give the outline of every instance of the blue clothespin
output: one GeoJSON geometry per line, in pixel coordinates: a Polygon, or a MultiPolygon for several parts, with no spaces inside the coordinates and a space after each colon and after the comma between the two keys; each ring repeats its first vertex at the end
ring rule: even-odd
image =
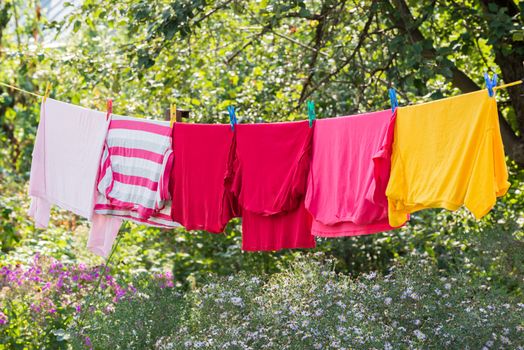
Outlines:
{"type": "Polygon", "coordinates": [[[235,107],[230,105],[227,108],[229,115],[231,127],[231,128],[234,132],[234,125],[237,124],[237,120],[235,111],[235,107]]]}
{"type": "Polygon", "coordinates": [[[316,118],[314,101],[310,100],[308,100],[307,103],[308,114],[309,126],[312,127],[313,125],[313,123],[316,118]]]}
{"type": "Polygon", "coordinates": [[[395,112],[395,110],[398,106],[398,102],[396,94],[396,90],[393,88],[389,88],[389,95],[391,104],[392,112],[395,112]]]}
{"type": "Polygon", "coordinates": [[[494,92],[493,88],[497,85],[497,78],[498,78],[496,73],[494,74],[492,79],[490,79],[489,75],[486,71],[484,74],[484,77],[489,96],[492,97],[494,96],[494,92]]]}

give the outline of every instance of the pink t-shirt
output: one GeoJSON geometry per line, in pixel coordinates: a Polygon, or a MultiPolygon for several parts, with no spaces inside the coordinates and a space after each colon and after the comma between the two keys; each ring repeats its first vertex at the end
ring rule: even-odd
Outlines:
{"type": "Polygon", "coordinates": [[[370,234],[393,229],[388,223],[387,210],[387,200],[385,193],[390,171],[390,157],[395,117],[390,110],[351,116],[317,120],[314,131],[312,161],[308,181],[308,187],[305,200],[306,207],[313,216],[312,233],[317,236],[332,237],[370,234]]]}

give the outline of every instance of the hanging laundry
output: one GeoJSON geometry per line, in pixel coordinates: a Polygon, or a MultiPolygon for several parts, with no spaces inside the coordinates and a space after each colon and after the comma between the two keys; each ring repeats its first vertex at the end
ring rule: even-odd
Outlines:
{"type": "Polygon", "coordinates": [[[387,214],[388,207],[385,193],[390,171],[390,148],[395,118],[390,110],[351,116],[317,120],[314,130],[312,160],[308,181],[308,188],[305,200],[306,207],[313,216],[312,233],[317,236],[329,237],[350,236],[370,234],[393,229],[389,224],[387,214]]]}
{"type": "Polygon", "coordinates": [[[239,214],[230,191],[226,189],[224,180],[228,171],[229,158],[234,154],[234,133],[229,125],[205,124],[173,123],[173,141],[174,163],[170,181],[170,190],[172,201],[171,213],[172,219],[181,223],[187,230],[203,230],[214,233],[224,232],[225,226],[231,218],[239,214]]]}
{"type": "Polygon", "coordinates": [[[422,104],[398,108],[393,141],[391,177],[386,192],[389,203],[389,221],[392,226],[398,226],[406,222],[406,214],[427,208],[444,208],[454,211],[464,204],[478,219],[489,212],[494,205],[497,197],[505,194],[509,188],[508,175],[499,127],[497,107],[495,98],[489,96],[486,90],[475,92],[422,104]]]}
{"type": "MultiPolygon", "coordinates": [[[[180,226],[177,222],[171,221],[171,211],[168,188],[168,179],[172,164],[171,129],[168,122],[149,120],[122,116],[112,115],[100,166],[98,186],[98,194],[95,206],[95,212],[157,227],[172,228],[180,226]]],[[[90,232],[90,251],[95,252],[102,252],[107,255],[119,229],[108,230],[101,219],[95,222],[90,232]],[[103,242],[101,246],[97,246],[96,242],[103,242]]]]}
{"type": "Polygon", "coordinates": [[[94,254],[107,258],[111,251],[123,221],[121,218],[105,215],[95,214],[92,219],[87,246],[88,250],[94,254]]]}
{"type": "Polygon", "coordinates": [[[96,216],[93,212],[97,174],[99,169],[100,159],[109,123],[106,119],[106,113],[91,110],[81,107],[47,98],[41,105],[40,121],[38,127],[33,153],[29,189],[29,193],[32,199],[29,211],[29,215],[34,218],[38,228],[44,228],[48,225],[50,209],[53,204],[90,220],[96,216]]]}
{"type": "Polygon", "coordinates": [[[237,140],[234,164],[230,174],[232,190],[239,202],[243,215],[242,232],[242,249],[247,250],[273,250],[297,248],[315,248],[315,240],[311,233],[311,215],[305,210],[303,202],[307,184],[307,178],[311,157],[311,141],[313,133],[308,121],[297,122],[262,124],[241,124],[235,125],[237,140]]]}

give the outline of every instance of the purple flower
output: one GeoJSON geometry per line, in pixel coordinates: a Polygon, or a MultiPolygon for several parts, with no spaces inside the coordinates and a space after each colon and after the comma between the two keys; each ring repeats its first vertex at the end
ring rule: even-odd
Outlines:
{"type": "Polygon", "coordinates": [[[119,286],[117,285],[116,289],[115,290],[115,297],[116,301],[119,301],[125,296],[126,292],[126,291],[119,286]]]}
{"type": "Polygon", "coordinates": [[[32,311],[36,312],[34,313],[39,313],[41,310],[40,306],[38,306],[33,303],[31,303],[30,307],[32,311]]]}
{"type": "Polygon", "coordinates": [[[128,287],[129,290],[134,294],[136,294],[137,290],[131,283],[128,287]]]}
{"type": "Polygon", "coordinates": [[[44,286],[42,288],[43,291],[49,290],[51,287],[51,282],[46,282],[44,286]]]}
{"type": "Polygon", "coordinates": [[[4,325],[8,323],[8,319],[6,315],[1,311],[0,312],[0,325],[4,325]]]}
{"type": "Polygon", "coordinates": [[[92,348],[92,343],[89,337],[87,335],[84,340],[85,345],[90,348],[92,348]]]}

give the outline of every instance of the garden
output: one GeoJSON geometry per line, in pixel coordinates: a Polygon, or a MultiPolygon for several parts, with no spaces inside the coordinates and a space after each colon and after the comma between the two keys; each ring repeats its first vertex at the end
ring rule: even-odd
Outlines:
{"type": "Polygon", "coordinates": [[[401,107],[485,89],[484,71],[497,74],[504,84],[524,79],[524,1],[437,1],[231,0],[133,0],[33,1],[8,0],[0,2],[0,282],[0,349],[493,349],[524,349],[524,83],[495,91],[510,187],[487,215],[477,220],[464,206],[455,211],[437,208],[414,212],[404,227],[375,234],[334,238],[316,237],[316,248],[257,252],[242,251],[242,220],[234,217],[220,234],[182,228],[165,229],[124,221],[108,258],[97,256],[86,248],[91,223],[84,218],[54,205],[47,229],[38,228],[28,213],[30,207],[29,184],[32,157],[43,95],[50,84],[50,98],[105,112],[110,98],[114,114],[163,120],[171,104],[190,113],[184,122],[230,124],[227,106],[236,105],[238,123],[289,122],[308,119],[307,100],[315,101],[316,122],[325,118],[392,109],[387,89],[394,87],[401,107]]]}

